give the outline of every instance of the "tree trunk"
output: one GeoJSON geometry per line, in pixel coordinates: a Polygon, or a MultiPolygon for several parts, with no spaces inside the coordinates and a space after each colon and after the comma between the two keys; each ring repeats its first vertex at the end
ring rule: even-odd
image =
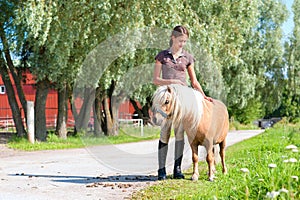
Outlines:
{"type": "Polygon", "coordinates": [[[141,110],[138,106],[136,102],[136,101],[131,98],[130,97],[130,101],[133,106],[135,110],[138,115],[138,118],[142,119],[143,115],[142,111],[141,110]]]}
{"type": "Polygon", "coordinates": [[[96,93],[94,107],[94,135],[96,136],[100,136],[102,132],[101,123],[102,125],[101,121],[103,120],[101,101],[102,103],[101,92],[101,91],[99,87],[96,89],[96,93]]]}
{"type": "Polygon", "coordinates": [[[45,79],[45,80],[40,81],[37,83],[37,87],[35,101],[35,115],[34,113],[35,119],[35,129],[36,139],[40,141],[46,141],[47,136],[46,119],[46,115],[45,111],[46,107],[46,103],[48,92],[50,85],[50,84],[49,80],[45,79]]]}
{"type": "Polygon", "coordinates": [[[113,130],[113,135],[118,135],[119,126],[118,115],[119,102],[117,102],[117,98],[111,98],[111,105],[110,103],[111,108],[110,109],[112,114],[113,130]]]}
{"type": "Polygon", "coordinates": [[[105,95],[102,101],[102,109],[103,107],[102,118],[104,120],[101,120],[101,127],[104,134],[105,135],[107,136],[108,131],[107,128],[107,119],[106,121],[107,116],[106,118],[105,105],[106,98],[105,95]]]}
{"type": "Polygon", "coordinates": [[[146,99],[146,103],[143,107],[142,109],[144,116],[150,117],[149,116],[149,112],[148,112],[152,105],[152,99],[151,101],[152,97],[147,97],[146,99]]]}
{"type": "Polygon", "coordinates": [[[111,112],[109,102],[109,98],[106,97],[104,100],[104,111],[106,118],[106,124],[107,130],[106,135],[111,136],[118,135],[118,131],[116,129],[116,125],[115,127],[114,122],[111,112]]]}
{"type": "Polygon", "coordinates": [[[110,87],[108,91],[108,97],[109,98],[105,97],[104,104],[104,110],[106,118],[107,131],[107,135],[109,135],[113,136],[118,135],[118,120],[116,119],[117,115],[116,107],[117,105],[117,96],[116,98],[112,98],[112,95],[116,85],[116,81],[112,80],[111,83],[110,87]]]}
{"type": "Polygon", "coordinates": [[[67,137],[67,118],[68,106],[68,102],[67,89],[65,84],[63,87],[64,88],[59,89],[58,92],[58,108],[57,121],[56,132],[60,138],[66,139],[67,137]]]}
{"type": "Polygon", "coordinates": [[[20,109],[17,102],[13,86],[9,77],[9,74],[1,56],[0,59],[0,72],[2,76],[2,79],[5,85],[9,103],[10,105],[11,111],[12,109],[13,118],[18,136],[21,137],[26,135],[26,133],[22,119],[20,109]]]}
{"type": "Polygon", "coordinates": [[[151,97],[150,97],[146,99],[147,101],[147,102],[142,108],[142,109],[139,108],[135,100],[134,100],[130,98],[130,101],[138,115],[138,118],[143,119],[143,124],[146,124],[144,125],[151,123],[149,124],[153,125],[150,119],[149,112],[148,112],[151,106],[151,97]]]}
{"type": "Polygon", "coordinates": [[[79,115],[75,119],[75,123],[77,131],[86,130],[87,130],[89,121],[90,119],[92,106],[94,102],[95,94],[95,89],[93,88],[85,88],[84,91],[84,97],[82,107],[81,107],[79,115]]]}
{"type": "Polygon", "coordinates": [[[4,51],[6,61],[9,68],[15,84],[17,91],[18,96],[21,104],[23,108],[25,120],[27,116],[27,104],[23,89],[22,88],[20,79],[17,74],[16,71],[16,70],[12,61],[9,49],[8,41],[7,41],[3,27],[3,24],[0,24],[0,34],[4,51]]]}

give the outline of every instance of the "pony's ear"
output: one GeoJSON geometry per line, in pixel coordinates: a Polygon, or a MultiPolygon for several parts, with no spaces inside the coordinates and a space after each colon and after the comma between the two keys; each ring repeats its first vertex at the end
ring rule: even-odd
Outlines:
{"type": "Polygon", "coordinates": [[[172,93],[172,89],[168,84],[167,89],[167,91],[170,93],[172,93]]]}

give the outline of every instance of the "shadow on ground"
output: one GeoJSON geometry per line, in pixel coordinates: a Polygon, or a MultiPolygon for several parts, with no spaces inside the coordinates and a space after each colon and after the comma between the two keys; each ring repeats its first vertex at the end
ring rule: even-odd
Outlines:
{"type": "Polygon", "coordinates": [[[157,181],[157,177],[156,176],[148,175],[124,175],[106,176],[108,177],[100,176],[95,177],[83,176],[75,176],[55,175],[48,175],[30,174],[26,174],[22,173],[20,174],[16,173],[18,174],[9,174],[9,176],[18,176],[32,178],[32,179],[37,178],[45,178],[52,179],[53,182],[72,183],[77,184],[81,184],[102,183],[119,183],[117,182],[124,183],[145,182],[152,182],[157,181]]]}

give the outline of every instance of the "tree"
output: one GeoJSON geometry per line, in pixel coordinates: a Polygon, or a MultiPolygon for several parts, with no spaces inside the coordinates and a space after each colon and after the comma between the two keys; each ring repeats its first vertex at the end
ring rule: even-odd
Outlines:
{"type": "MultiPolygon", "coordinates": [[[[69,2],[54,0],[49,2],[30,0],[26,0],[19,4],[14,24],[25,34],[18,38],[18,45],[25,47],[29,53],[28,66],[33,74],[37,76],[37,88],[41,87],[45,93],[51,83],[59,92],[59,107],[57,131],[61,137],[66,137],[65,120],[67,119],[65,110],[67,99],[64,94],[74,92],[69,97],[72,103],[77,131],[87,129],[92,114],[94,115],[95,135],[103,131],[108,135],[117,135],[117,117],[116,108],[119,103],[128,98],[141,102],[145,112],[150,104],[149,100],[155,88],[151,83],[151,76],[153,68],[154,57],[158,51],[168,47],[168,42],[171,29],[176,25],[182,24],[188,27],[191,37],[187,49],[196,56],[196,71],[201,84],[209,95],[225,101],[232,115],[243,114],[240,110],[256,104],[257,99],[265,99],[264,95],[269,93],[277,97],[276,101],[264,102],[263,107],[267,107],[267,114],[273,110],[272,103],[281,101],[277,85],[282,85],[283,77],[281,71],[283,63],[282,56],[280,25],[286,17],[283,5],[276,1],[240,1],[230,2],[205,0],[200,2],[195,0],[181,1],[177,0],[172,2],[159,0],[141,2],[136,0],[130,1],[81,1],[69,2]],[[82,104],[78,107],[73,103],[77,99],[82,99],[82,104]],[[134,73],[141,70],[141,74],[134,73]]],[[[46,139],[45,126],[42,124],[37,127],[40,140],[46,139]]],[[[39,98],[36,102],[42,110],[46,98],[39,98]]],[[[37,115],[42,119],[44,114],[37,111],[37,115]]]]}
{"type": "Polygon", "coordinates": [[[299,15],[300,7],[300,0],[295,0],[292,7],[292,10],[294,14],[294,28],[293,33],[289,40],[285,42],[285,63],[286,75],[284,83],[283,101],[279,110],[280,114],[288,117],[292,120],[300,117],[300,78],[300,59],[299,61],[300,53],[300,13],[299,15]]]}
{"type": "MultiPolygon", "coordinates": [[[[42,82],[49,81],[56,86],[59,91],[71,88],[79,68],[88,52],[92,49],[94,45],[98,43],[99,36],[103,37],[102,32],[103,21],[107,21],[105,12],[109,9],[108,1],[104,2],[65,2],[59,1],[43,2],[38,2],[31,0],[23,1],[18,11],[18,17],[16,23],[24,28],[27,33],[24,43],[30,43],[31,56],[28,62],[31,67],[31,71],[37,76],[37,83],[42,82]]],[[[59,108],[60,113],[58,115],[60,120],[66,119],[64,110],[59,108]]],[[[66,98],[61,98],[60,104],[64,104],[59,106],[61,108],[66,104],[66,98]]],[[[37,132],[42,134],[43,139],[45,139],[44,128],[37,132]]],[[[58,126],[66,123],[64,122],[57,122],[58,126]]],[[[65,138],[66,132],[60,134],[65,138]]],[[[44,118],[44,116],[39,116],[39,118],[44,118]]],[[[39,103],[44,104],[44,102],[39,103]]],[[[40,128],[40,126],[35,128],[40,128]]],[[[56,131],[61,132],[61,130],[56,131]]]]}
{"type": "MultiPolygon", "coordinates": [[[[107,99],[104,100],[104,114],[105,116],[107,129],[105,129],[107,135],[118,135],[116,126],[118,122],[117,119],[116,110],[117,106],[123,98],[121,91],[135,81],[136,76],[127,79],[123,78],[125,74],[130,73],[129,71],[135,67],[139,67],[140,63],[137,66],[135,60],[131,59],[132,57],[141,58],[141,55],[136,50],[140,48],[145,48],[150,47],[153,41],[148,39],[152,37],[145,37],[146,32],[146,28],[148,25],[159,24],[159,26],[166,26],[167,22],[171,21],[174,25],[177,20],[176,14],[178,6],[182,9],[179,1],[176,7],[168,6],[172,8],[165,13],[160,12],[162,11],[161,4],[171,4],[159,1],[149,2],[142,3],[138,1],[128,1],[124,2],[111,2],[110,22],[108,23],[112,25],[107,27],[106,31],[111,34],[110,36],[105,38],[103,42],[89,54],[86,66],[94,66],[84,70],[86,71],[76,80],[79,83],[83,85],[78,87],[84,88],[84,83],[87,79],[90,85],[94,85],[100,77],[97,76],[101,76],[99,86],[104,87],[103,93],[98,95],[106,96],[112,101],[109,105],[107,99]],[[101,55],[101,59],[97,60],[97,56],[101,55]],[[150,13],[153,15],[146,15],[150,13]],[[149,40],[144,41],[145,38],[149,40]]],[[[148,35],[152,33],[150,27],[148,35]]],[[[152,69],[153,60],[151,63],[151,73],[152,69]]]]}
{"type": "Polygon", "coordinates": [[[206,54],[208,59],[202,58],[205,61],[199,65],[198,77],[208,94],[221,99],[227,104],[231,116],[242,119],[246,119],[247,111],[250,105],[263,108],[260,112],[261,118],[266,113],[274,111],[280,104],[281,95],[283,87],[283,75],[282,71],[283,65],[283,48],[281,44],[282,33],[280,28],[282,24],[287,17],[287,11],[284,5],[277,1],[237,1],[233,2],[215,1],[201,1],[200,3],[194,2],[188,3],[194,12],[196,16],[191,15],[195,20],[191,20],[192,33],[197,33],[195,41],[199,41],[206,54]],[[262,101],[262,106],[257,105],[257,101],[262,101]]]}
{"type": "Polygon", "coordinates": [[[25,128],[24,128],[20,110],[18,105],[14,91],[14,89],[11,83],[5,62],[1,54],[0,59],[0,73],[4,82],[6,89],[10,106],[13,114],[13,118],[17,132],[17,135],[20,137],[25,136],[26,134],[25,128]]]}
{"type": "Polygon", "coordinates": [[[26,135],[25,127],[24,127],[22,119],[22,115],[21,110],[23,110],[26,119],[27,107],[26,100],[22,88],[21,81],[18,74],[22,72],[16,69],[11,57],[12,53],[17,52],[13,48],[13,44],[10,44],[10,42],[13,43],[13,38],[18,34],[16,29],[13,25],[12,22],[15,17],[13,10],[18,3],[18,1],[14,1],[6,2],[1,1],[0,3],[1,9],[3,13],[0,18],[0,40],[1,38],[0,61],[1,75],[5,85],[7,93],[10,106],[13,114],[13,118],[16,128],[18,136],[22,136],[26,135]],[[14,82],[17,90],[17,94],[16,94],[11,82],[14,82]],[[21,103],[21,107],[20,108],[16,96],[18,96],[21,103]],[[13,80],[9,79],[12,74],[13,80]],[[13,52],[10,51],[13,50],[13,52]]]}
{"type": "Polygon", "coordinates": [[[263,102],[263,106],[267,115],[271,113],[279,107],[282,100],[282,95],[284,87],[284,80],[283,67],[284,69],[283,56],[284,51],[281,40],[282,36],[281,24],[287,19],[287,9],[281,3],[277,2],[270,1],[266,1],[263,8],[261,8],[262,16],[260,24],[261,24],[259,31],[264,35],[264,39],[262,41],[262,47],[264,51],[263,57],[264,59],[260,68],[263,68],[265,70],[265,74],[264,78],[265,82],[264,88],[260,87],[258,91],[264,101],[263,102]],[[264,9],[269,8],[267,11],[264,9]]]}

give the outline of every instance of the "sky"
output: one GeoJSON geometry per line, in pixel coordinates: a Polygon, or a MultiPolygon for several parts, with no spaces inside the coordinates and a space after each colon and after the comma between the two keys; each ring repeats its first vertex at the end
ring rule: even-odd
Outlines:
{"type": "Polygon", "coordinates": [[[287,7],[290,15],[289,16],[288,20],[283,24],[282,28],[284,33],[284,37],[285,39],[290,35],[292,34],[293,28],[294,27],[293,18],[292,7],[291,9],[293,2],[293,0],[282,0],[282,1],[287,7]]]}

